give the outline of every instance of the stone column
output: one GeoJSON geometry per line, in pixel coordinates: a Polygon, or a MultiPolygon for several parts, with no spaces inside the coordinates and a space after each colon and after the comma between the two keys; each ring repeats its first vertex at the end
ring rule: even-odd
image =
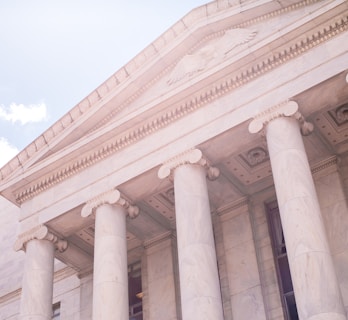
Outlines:
{"type": "Polygon", "coordinates": [[[95,232],[94,255],[93,290],[93,320],[129,320],[128,288],[127,254],[126,231],[126,216],[128,215],[133,218],[137,216],[139,212],[138,208],[129,204],[129,202],[122,198],[119,190],[112,190],[103,194],[88,202],[82,210],[82,216],[86,217],[93,213],[95,214],[95,232]]]}
{"type": "Polygon", "coordinates": [[[67,247],[67,242],[61,239],[49,232],[46,226],[41,225],[19,236],[14,248],[17,251],[22,249],[26,251],[24,271],[22,285],[22,289],[20,311],[20,320],[48,320],[52,318],[53,275],[54,269],[54,255],[55,247],[62,253],[67,247]]]}
{"type": "Polygon", "coordinates": [[[183,154],[170,161],[162,166],[159,171],[159,177],[163,178],[167,177],[172,173],[174,181],[176,220],[176,226],[177,236],[182,315],[182,320],[201,319],[206,319],[223,320],[223,313],[221,295],[212,225],[210,209],[206,179],[206,175],[212,179],[216,178],[219,173],[218,169],[209,166],[206,160],[204,159],[200,150],[194,149],[183,154]]]}
{"type": "Polygon", "coordinates": [[[313,126],[307,123],[298,111],[298,105],[294,102],[287,102],[271,109],[269,113],[264,113],[250,123],[248,131],[255,133],[265,128],[268,148],[283,230],[284,234],[298,312],[300,320],[345,320],[346,316],[335,272],[315,189],[301,134],[309,134],[313,126]]]}

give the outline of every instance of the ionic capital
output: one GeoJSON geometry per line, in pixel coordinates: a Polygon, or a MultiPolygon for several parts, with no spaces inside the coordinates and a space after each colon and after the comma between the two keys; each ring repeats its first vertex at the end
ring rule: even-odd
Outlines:
{"type": "Polygon", "coordinates": [[[15,251],[24,250],[25,252],[26,243],[34,239],[41,240],[47,240],[52,242],[55,246],[56,250],[57,250],[62,253],[66,250],[68,246],[68,242],[65,240],[60,238],[56,235],[51,232],[45,225],[40,225],[23,233],[18,236],[18,238],[15,243],[14,248],[15,251]]]}
{"type": "Polygon", "coordinates": [[[255,133],[262,132],[269,122],[280,117],[292,117],[298,120],[300,124],[301,130],[302,135],[309,135],[313,130],[313,124],[309,122],[305,121],[305,119],[302,114],[298,110],[299,108],[297,103],[293,101],[285,101],[266,110],[258,115],[250,122],[249,127],[249,133],[255,133]]]}
{"type": "Polygon", "coordinates": [[[201,150],[197,149],[192,149],[180,154],[173,158],[168,161],[161,166],[158,172],[158,178],[163,179],[169,177],[174,169],[182,165],[187,164],[195,164],[203,166],[206,170],[207,176],[210,180],[215,180],[219,176],[220,172],[218,168],[211,166],[207,160],[203,156],[201,150]]]}
{"type": "Polygon", "coordinates": [[[118,205],[126,209],[127,215],[131,218],[136,218],[139,213],[139,208],[136,206],[130,204],[127,200],[123,198],[120,192],[116,189],[112,189],[99,195],[92,199],[87,202],[82,209],[81,214],[82,217],[87,217],[91,215],[91,214],[95,214],[95,210],[99,207],[105,204],[118,205]]]}

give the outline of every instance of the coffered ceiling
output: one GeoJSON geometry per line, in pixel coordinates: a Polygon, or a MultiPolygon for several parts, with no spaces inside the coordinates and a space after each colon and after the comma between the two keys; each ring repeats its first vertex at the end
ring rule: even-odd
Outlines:
{"type": "MultiPolygon", "coordinates": [[[[258,134],[253,135],[248,132],[248,121],[197,146],[209,161],[221,171],[218,179],[214,181],[207,181],[212,212],[217,211],[265,189],[273,185],[272,174],[265,137],[258,134]]],[[[311,135],[304,137],[304,142],[310,163],[313,166],[318,163],[333,156],[340,156],[345,157],[348,150],[348,85],[345,79],[347,73],[342,73],[316,86],[291,99],[298,102],[307,120],[313,123],[315,129],[311,135]]],[[[175,206],[173,182],[169,179],[161,180],[157,177],[158,167],[157,167],[125,183],[118,188],[126,198],[140,208],[140,215],[135,219],[127,219],[127,239],[130,263],[140,258],[142,250],[146,244],[170,232],[175,233],[175,206]]],[[[93,257],[94,229],[94,217],[81,218],[81,207],[76,207],[69,212],[49,222],[48,226],[54,231],[75,245],[86,255],[93,257]]],[[[64,262],[64,253],[60,257],[64,262]]],[[[86,266],[86,270],[92,266],[86,266]]]]}

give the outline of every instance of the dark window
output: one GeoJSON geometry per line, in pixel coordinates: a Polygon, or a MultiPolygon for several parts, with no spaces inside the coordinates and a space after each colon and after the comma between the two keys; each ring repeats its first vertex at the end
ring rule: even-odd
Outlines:
{"type": "Polygon", "coordinates": [[[128,277],[129,299],[129,320],[143,320],[142,304],[142,300],[143,292],[142,294],[141,275],[141,266],[140,262],[130,265],[128,268],[128,277]]]}
{"type": "Polygon", "coordinates": [[[61,319],[60,318],[60,302],[56,303],[52,306],[52,319],[57,320],[61,319]]]}
{"type": "Polygon", "coordinates": [[[268,219],[271,238],[277,272],[282,301],[286,320],[299,320],[297,310],[291,277],[287,254],[286,247],[280,217],[278,205],[276,201],[267,204],[268,219]]]}

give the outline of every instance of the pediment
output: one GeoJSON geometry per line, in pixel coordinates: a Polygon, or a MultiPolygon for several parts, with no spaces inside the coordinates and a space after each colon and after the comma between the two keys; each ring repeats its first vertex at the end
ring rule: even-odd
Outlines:
{"type": "MultiPolygon", "coordinates": [[[[73,174],[115,152],[124,146],[136,142],[152,130],[161,129],[169,116],[184,116],[189,113],[192,99],[200,100],[204,104],[211,100],[217,87],[224,94],[262,74],[281,61],[283,52],[290,59],[303,49],[303,42],[317,32],[315,21],[324,19],[320,9],[325,5],[318,1],[292,1],[290,6],[287,1],[248,1],[245,6],[229,4],[229,1],[217,1],[194,10],[166,32],[126,65],[118,71],[21,152],[0,171],[0,192],[16,204],[26,201],[25,195],[19,200],[18,195],[38,181],[44,181],[49,188],[51,181],[58,180],[68,171],[73,174]]],[[[323,10],[328,21],[340,13],[339,5],[330,10],[323,10]]]]}

